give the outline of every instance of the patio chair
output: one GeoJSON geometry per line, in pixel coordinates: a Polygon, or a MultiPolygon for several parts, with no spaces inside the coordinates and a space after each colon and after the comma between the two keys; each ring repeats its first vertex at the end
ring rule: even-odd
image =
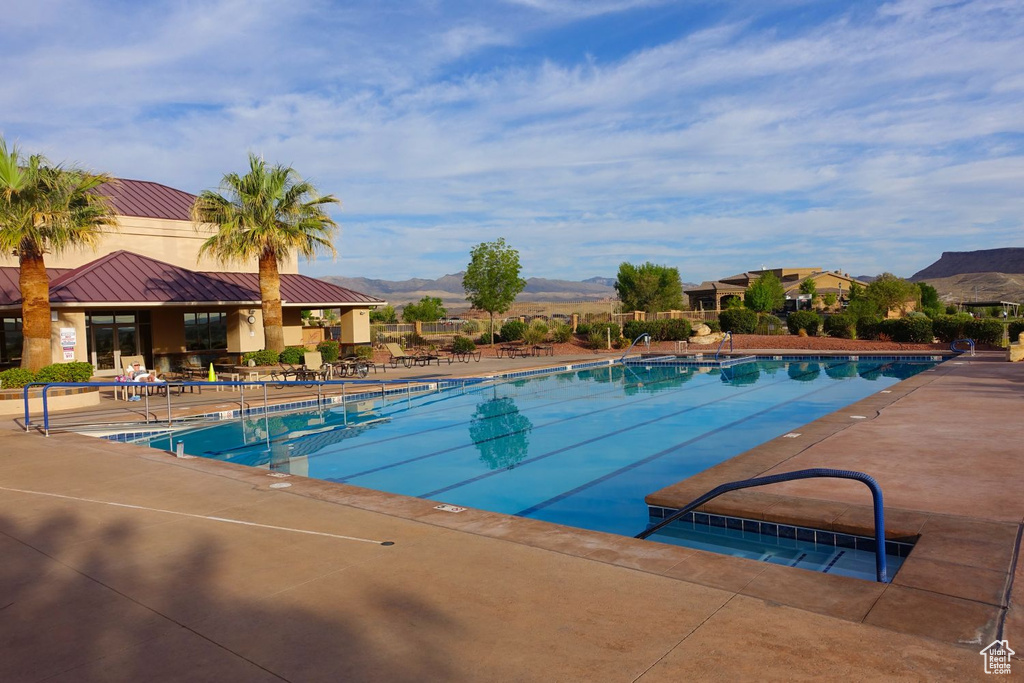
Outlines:
{"type": "Polygon", "coordinates": [[[390,356],[389,362],[391,363],[392,368],[396,368],[400,361],[409,368],[415,360],[416,355],[407,353],[396,343],[385,343],[384,345],[390,356]]]}
{"type": "Polygon", "coordinates": [[[308,351],[304,353],[304,375],[303,379],[309,379],[326,380],[331,366],[324,363],[322,357],[322,353],[318,351],[308,351]]]}

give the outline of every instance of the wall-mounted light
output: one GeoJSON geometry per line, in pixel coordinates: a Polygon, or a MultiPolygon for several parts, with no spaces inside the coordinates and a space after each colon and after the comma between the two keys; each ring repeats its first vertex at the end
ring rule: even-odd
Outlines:
{"type": "Polygon", "coordinates": [[[247,320],[248,324],[252,325],[256,323],[255,309],[248,309],[248,315],[247,320]]]}

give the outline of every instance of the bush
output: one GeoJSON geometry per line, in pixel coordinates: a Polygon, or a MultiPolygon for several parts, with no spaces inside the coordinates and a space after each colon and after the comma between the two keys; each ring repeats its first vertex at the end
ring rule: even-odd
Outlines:
{"type": "Polygon", "coordinates": [[[340,346],[338,342],[333,340],[324,340],[317,345],[316,350],[321,353],[322,359],[325,363],[332,363],[338,360],[340,356],[340,346]]]}
{"type": "Polygon", "coordinates": [[[71,362],[67,363],[59,363],[46,366],[40,369],[35,376],[35,381],[48,382],[87,382],[92,377],[94,369],[91,364],[83,362],[71,362]]]}
{"type": "Polygon", "coordinates": [[[797,311],[790,314],[787,318],[787,326],[791,334],[798,335],[800,330],[804,330],[808,336],[817,336],[821,322],[820,317],[815,313],[811,311],[797,311]]]}
{"type": "Polygon", "coordinates": [[[551,330],[553,341],[557,343],[565,343],[569,341],[572,336],[572,331],[569,325],[562,323],[553,323],[551,330]]]}
{"type": "Polygon", "coordinates": [[[786,326],[780,318],[770,314],[759,314],[757,326],[755,332],[762,335],[784,334],[786,330],[786,326]]]}
{"type": "Polygon", "coordinates": [[[997,319],[971,320],[967,327],[966,336],[973,339],[979,343],[997,344],[1001,343],[1003,335],[1003,324],[997,319]]]}
{"type": "Polygon", "coordinates": [[[624,338],[631,342],[644,333],[651,335],[651,341],[676,341],[688,339],[692,331],[690,321],[683,319],[667,319],[665,320],[641,321],[630,321],[623,326],[622,331],[624,338]]]}
{"type": "Polygon", "coordinates": [[[587,343],[589,348],[594,349],[602,349],[606,347],[607,343],[605,334],[598,332],[590,332],[587,343]]]}
{"type": "Polygon", "coordinates": [[[717,320],[710,320],[712,321],[707,321],[703,323],[709,327],[712,333],[717,333],[722,332],[720,322],[717,320]]]}
{"type": "Polygon", "coordinates": [[[836,314],[825,318],[823,326],[824,331],[828,336],[846,339],[854,339],[856,332],[856,322],[851,315],[844,314],[836,314]]]}
{"type": "Polygon", "coordinates": [[[734,334],[751,334],[755,332],[758,322],[758,317],[756,312],[752,310],[744,308],[734,308],[722,311],[719,316],[719,321],[722,331],[732,332],[734,334]]]}
{"type": "Polygon", "coordinates": [[[576,333],[585,336],[589,335],[592,327],[590,323],[578,323],[577,326],[576,333]]]}
{"type": "Polygon", "coordinates": [[[527,329],[527,325],[523,322],[516,320],[509,320],[504,323],[500,330],[500,336],[502,340],[508,342],[517,341],[522,339],[527,329]]]}
{"type": "Polygon", "coordinates": [[[907,317],[895,319],[884,320],[878,323],[878,334],[887,336],[895,342],[904,343],[929,343],[933,341],[934,335],[931,320],[926,317],[907,317]]]}
{"type": "Polygon", "coordinates": [[[470,338],[459,335],[457,335],[453,338],[452,347],[454,353],[467,353],[475,351],[476,345],[470,338]]]}
{"type": "MultiPolygon", "coordinates": [[[[485,332],[481,334],[479,339],[479,343],[483,345],[488,345],[492,343],[492,337],[490,332],[485,332]]],[[[496,334],[493,341],[498,341],[498,337],[496,334]]]]}
{"type": "Polygon", "coordinates": [[[948,315],[955,315],[959,312],[957,306],[953,305],[947,305],[944,312],[948,315]]]}
{"type": "Polygon", "coordinates": [[[858,318],[856,324],[856,335],[858,339],[862,339],[873,340],[878,338],[879,330],[879,325],[881,321],[881,317],[869,316],[858,318]]]}
{"type": "Polygon", "coordinates": [[[973,321],[972,317],[965,314],[959,315],[947,315],[937,316],[933,321],[933,333],[936,338],[943,342],[949,342],[966,337],[968,327],[973,321]]]}
{"type": "Polygon", "coordinates": [[[619,324],[612,322],[601,322],[599,323],[591,323],[589,335],[600,334],[606,343],[607,341],[608,332],[610,332],[610,338],[613,341],[622,335],[619,324]]]}
{"type": "Polygon", "coordinates": [[[627,348],[631,342],[623,337],[619,337],[612,340],[612,347],[619,350],[627,348]]]}
{"type": "Polygon", "coordinates": [[[523,339],[525,343],[529,345],[539,344],[546,339],[546,325],[543,331],[538,327],[531,326],[523,333],[523,339]]]}
{"type": "Polygon", "coordinates": [[[1021,332],[1024,332],[1024,321],[1016,321],[1009,323],[1008,327],[1009,337],[1011,342],[1016,342],[1021,332]]]}
{"type": "Polygon", "coordinates": [[[367,360],[372,359],[373,355],[373,350],[372,346],[366,345],[360,345],[355,347],[354,351],[356,356],[361,359],[367,360]]]}
{"type": "Polygon", "coordinates": [[[472,335],[477,334],[480,330],[480,325],[477,321],[473,320],[469,320],[464,322],[461,326],[461,332],[466,335],[472,335]]]}
{"type": "Polygon", "coordinates": [[[29,370],[20,368],[12,368],[7,370],[0,372],[0,388],[4,389],[15,388],[19,388],[35,380],[35,376],[33,372],[29,370]]]}
{"type": "Polygon", "coordinates": [[[249,360],[253,360],[257,366],[265,366],[276,365],[280,359],[280,353],[270,350],[262,350],[260,351],[244,353],[242,360],[244,364],[248,364],[249,360]]]}
{"type": "Polygon", "coordinates": [[[288,364],[302,364],[304,361],[304,354],[306,350],[304,346],[288,346],[280,354],[280,362],[288,364]]]}
{"type": "Polygon", "coordinates": [[[404,338],[406,348],[413,348],[419,346],[424,346],[428,343],[423,336],[413,332],[408,334],[404,338]]]}

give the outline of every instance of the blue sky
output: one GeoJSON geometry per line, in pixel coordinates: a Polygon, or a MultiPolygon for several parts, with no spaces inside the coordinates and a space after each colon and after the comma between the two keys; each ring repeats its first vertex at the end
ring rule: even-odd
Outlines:
{"type": "Polygon", "coordinates": [[[215,187],[225,172],[244,170],[248,151],[291,165],[321,189],[342,198],[338,257],[301,265],[303,273],[387,278],[434,277],[463,269],[474,244],[502,237],[519,250],[525,275],[572,279],[614,275],[621,260],[678,266],[684,281],[700,281],[764,266],[819,266],[857,274],[912,273],[949,251],[1024,245],[1024,4],[1018,0],[873,2],[586,0],[381,0],[364,2],[220,0],[159,1],[7,0],[1,30],[0,133],[26,150],[124,177],[157,181],[192,192],[215,187]]]}

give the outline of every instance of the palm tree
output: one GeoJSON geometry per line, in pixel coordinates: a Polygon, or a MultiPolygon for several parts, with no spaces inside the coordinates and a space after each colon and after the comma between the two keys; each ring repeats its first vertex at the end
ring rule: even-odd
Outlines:
{"type": "Polygon", "coordinates": [[[46,253],[59,254],[71,248],[86,246],[95,248],[105,229],[116,229],[115,218],[108,198],[96,192],[100,186],[114,181],[109,175],[88,173],[80,169],[50,166],[40,154],[24,158],[17,147],[9,147],[0,137],[0,250],[19,255],[19,283],[22,302],[23,344],[22,367],[34,371],[51,363],[51,324],[48,277],[44,259],[46,253]]]}
{"type": "Polygon", "coordinates": [[[281,165],[269,166],[258,155],[249,154],[250,172],[243,176],[232,173],[223,176],[220,189],[223,193],[204,191],[193,204],[192,217],[197,231],[203,231],[206,223],[216,225],[219,230],[202,244],[199,255],[211,255],[223,263],[258,259],[260,288],[266,349],[280,351],[284,349],[283,326],[278,262],[296,250],[311,261],[320,249],[337,256],[332,241],[337,225],[325,212],[324,205],[341,203],[332,195],[320,196],[312,184],[302,180],[293,168],[281,165]]]}

